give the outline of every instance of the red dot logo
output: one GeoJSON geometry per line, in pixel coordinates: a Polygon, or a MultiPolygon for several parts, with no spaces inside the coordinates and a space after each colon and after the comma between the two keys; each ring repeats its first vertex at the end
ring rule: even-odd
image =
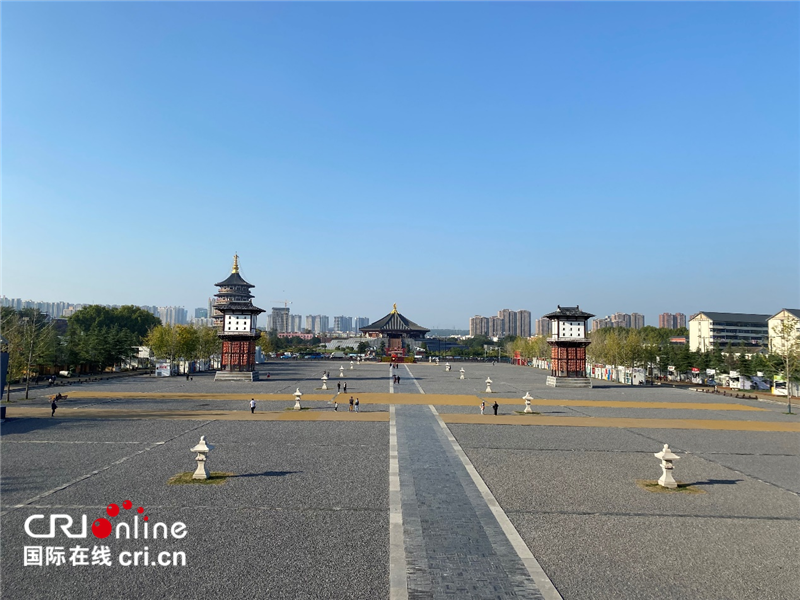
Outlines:
{"type": "Polygon", "coordinates": [[[141,514],[144,510],[143,507],[138,507],[137,512],[141,514]]]}
{"type": "Polygon", "coordinates": [[[129,500],[125,500],[123,503],[123,507],[126,511],[127,510],[131,509],[132,505],[132,502],[129,500]]]}
{"type": "Polygon", "coordinates": [[[119,506],[116,504],[112,503],[107,506],[106,510],[107,514],[111,517],[116,517],[119,513],[119,506]]]}
{"type": "Polygon", "coordinates": [[[143,519],[144,521],[148,521],[148,516],[144,516],[143,519]]]}
{"type": "Polygon", "coordinates": [[[95,537],[102,539],[106,538],[110,535],[112,531],[112,527],[111,522],[104,518],[99,518],[93,522],[91,528],[93,533],[95,537]]]}

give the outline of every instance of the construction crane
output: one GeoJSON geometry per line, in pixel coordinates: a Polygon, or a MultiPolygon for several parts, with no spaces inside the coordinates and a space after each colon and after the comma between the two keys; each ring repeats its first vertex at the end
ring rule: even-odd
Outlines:
{"type": "Polygon", "coordinates": [[[284,303],[284,307],[287,308],[289,304],[292,304],[292,302],[287,300],[274,300],[271,302],[277,302],[284,303]]]}

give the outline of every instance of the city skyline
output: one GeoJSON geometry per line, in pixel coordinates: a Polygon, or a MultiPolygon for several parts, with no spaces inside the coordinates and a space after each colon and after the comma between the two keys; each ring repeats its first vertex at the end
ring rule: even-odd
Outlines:
{"type": "Polygon", "coordinates": [[[69,297],[84,303],[203,307],[237,251],[258,305],[268,310],[285,297],[298,314],[381,315],[397,302],[399,311],[427,327],[466,329],[473,314],[493,314],[498,306],[523,306],[535,316],[576,304],[597,315],[639,312],[653,325],[664,311],[689,315],[702,311],[764,313],[800,298],[798,243],[800,57],[795,3],[529,3],[10,3],[3,6],[3,245],[1,294],[29,298],[69,297]],[[768,239],[768,244],[734,243],[735,238],[768,239]]]}

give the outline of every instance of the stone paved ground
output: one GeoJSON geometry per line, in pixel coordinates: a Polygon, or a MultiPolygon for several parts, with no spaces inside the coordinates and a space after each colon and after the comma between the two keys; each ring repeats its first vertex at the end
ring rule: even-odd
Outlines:
{"type": "MultiPolygon", "coordinates": [[[[93,418],[91,409],[169,411],[236,411],[247,420],[247,401],[192,397],[196,393],[284,394],[281,400],[259,400],[259,411],[281,411],[295,404],[288,397],[298,386],[309,398],[298,418],[333,410],[325,399],[315,399],[323,370],[330,370],[333,398],[340,362],[278,361],[262,366],[262,382],[216,384],[208,374],[192,380],[140,377],[68,387],[73,396],[58,410],[71,418],[12,418],[0,427],[2,598],[389,598],[389,401],[398,394],[428,394],[443,418],[477,415],[477,398],[498,399],[501,414],[516,415],[523,393],[557,402],[533,407],[543,415],[601,418],[680,419],[766,423],[791,429],[799,422],[779,404],[724,398],[669,388],[633,388],[604,383],[591,390],[558,390],[545,387],[543,371],[506,365],[464,363],[467,379],[458,381],[458,362],[450,373],[427,363],[400,368],[401,384],[391,386],[387,365],[344,366],[349,394],[383,394],[377,404],[364,404],[361,409],[386,414],[387,422],[214,420],[199,415],[193,420],[93,418]],[[128,499],[144,507],[153,521],[185,521],[190,533],[182,540],[111,540],[112,550],[186,551],[187,567],[22,566],[22,547],[31,544],[22,527],[29,514],[62,513],[96,519],[106,504],[128,499]],[[168,477],[194,467],[189,449],[203,433],[215,446],[210,467],[237,474],[221,486],[166,486],[168,477]],[[641,402],[686,408],[557,404],[560,399],[641,402]],[[475,405],[437,403],[436,394],[476,396],[475,405]],[[120,398],[122,392],[177,393],[184,398],[120,398]],[[750,412],[721,409],[730,403],[766,410],[750,412]],[[77,398],[79,391],[102,392],[103,398],[77,398]],[[494,394],[484,394],[486,376],[492,377],[494,394]],[[720,409],[697,410],[696,403],[712,403],[720,409]]],[[[798,433],[673,428],[525,426],[494,424],[491,416],[447,427],[563,598],[797,598],[800,587],[800,469],[798,433]],[[657,478],[660,472],[653,454],[666,442],[679,454],[676,478],[695,484],[704,494],[653,493],[638,487],[636,480],[657,478]]],[[[536,597],[486,505],[447,443],[428,406],[396,404],[398,457],[406,530],[405,551],[410,597],[536,597]]],[[[9,416],[21,408],[47,406],[47,389],[34,390],[34,398],[9,405],[9,416]]],[[[89,539],[36,540],[34,544],[71,546],[98,541],[89,539]]]]}

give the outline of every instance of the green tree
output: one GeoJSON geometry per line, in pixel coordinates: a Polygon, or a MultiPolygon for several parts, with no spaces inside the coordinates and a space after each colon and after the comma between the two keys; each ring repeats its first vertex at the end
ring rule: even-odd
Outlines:
{"type": "Polygon", "coordinates": [[[788,410],[791,414],[792,382],[800,379],[800,320],[790,316],[779,321],[772,327],[771,345],[770,352],[779,357],[787,388],[788,410]]]}
{"type": "Polygon", "coordinates": [[[39,366],[54,365],[57,337],[53,327],[53,323],[48,316],[37,309],[24,309],[17,311],[9,307],[3,307],[0,313],[0,324],[6,343],[6,348],[9,354],[9,359],[7,383],[7,398],[10,398],[10,386],[12,382],[25,378],[25,398],[29,398],[29,390],[31,378],[39,376],[39,366]]]}

